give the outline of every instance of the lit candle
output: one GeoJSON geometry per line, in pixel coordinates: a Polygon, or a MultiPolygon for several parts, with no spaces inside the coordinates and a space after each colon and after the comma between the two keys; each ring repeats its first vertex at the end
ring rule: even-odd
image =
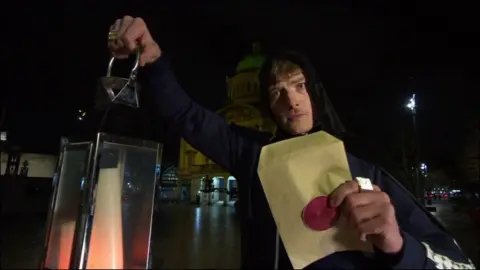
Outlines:
{"type": "Polygon", "coordinates": [[[96,192],[95,209],[89,252],[87,269],[123,269],[123,242],[122,219],[122,188],[124,172],[124,162],[120,161],[117,168],[108,168],[99,170],[98,181],[96,192]]]}

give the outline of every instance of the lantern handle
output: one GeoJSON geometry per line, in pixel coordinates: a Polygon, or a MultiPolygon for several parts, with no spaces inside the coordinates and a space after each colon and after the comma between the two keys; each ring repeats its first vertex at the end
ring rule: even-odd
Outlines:
{"type": "MultiPolygon", "coordinates": [[[[135,80],[138,72],[139,65],[140,53],[141,49],[139,47],[136,51],[136,59],[134,65],[131,70],[129,80],[135,80]]],[[[116,57],[112,56],[109,62],[106,77],[111,77],[112,69],[115,58],[116,57]]]]}

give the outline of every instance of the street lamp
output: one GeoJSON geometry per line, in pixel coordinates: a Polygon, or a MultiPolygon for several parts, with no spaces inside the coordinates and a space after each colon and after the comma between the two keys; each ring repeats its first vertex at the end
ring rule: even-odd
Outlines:
{"type": "Polygon", "coordinates": [[[77,116],[77,120],[81,121],[85,120],[86,112],[82,110],[78,110],[77,116]]]}
{"type": "MultiPolygon", "coordinates": [[[[5,146],[7,142],[7,131],[0,131],[0,177],[2,174],[2,166],[3,156],[3,149],[5,146]]],[[[8,157],[7,158],[8,160],[8,157]]]]}
{"type": "Polygon", "coordinates": [[[406,106],[414,115],[416,112],[416,103],[415,94],[413,94],[412,97],[411,97],[406,105],[406,106]]]}
{"type": "MultiPolygon", "coordinates": [[[[416,139],[417,135],[416,118],[416,112],[417,107],[416,98],[415,92],[408,101],[406,105],[405,105],[407,109],[411,112],[412,116],[413,125],[414,139],[415,143],[417,141],[416,139]]],[[[417,147],[418,145],[415,144],[415,148],[416,152],[418,150],[417,147]]],[[[417,168],[419,163],[417,162],[417,168]]],[[[417,161],[419,160],[415,160],[417,161]]]]}
{"type": "MultiPolygon", "coordinates": [[[[424,205],[423,183],[420,179],[420,170],[422,169],[419,160],[419,149],[417,139],[417,132],[416,119],[417,105],[415,92],[409,99],[405,106],[411,112],[413,125],[413,133],[414,151],[415,155],[414,156],[414,161],[415,167],[414,165],[415,185],[415,190],[417,194],[417,199],[424,205]]],[[[426,170],[426,164],[425,167],[426,170]]]]}
{"type": "Polygon", "coordinates": [[[420,166],[421,171],[425,174],[427,173],[428,169],[427,165],[425,163],[421,163],[420,166]]]}

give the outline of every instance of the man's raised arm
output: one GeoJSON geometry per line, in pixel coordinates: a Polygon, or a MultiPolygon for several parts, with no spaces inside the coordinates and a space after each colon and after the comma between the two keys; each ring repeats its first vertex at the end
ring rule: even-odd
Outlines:
{"type": "Polygon", "coordinates": [[[178,83],[165,57],[161,57],[153,63],[142,70],[140,74],[140,82],[143,88],[142,93],[142,106],[146,106],[149,114],[153,116],[154,121],[161,121],[167,124],[168,128],[175,132],[179,132],[187,142],[223,168],[233,174],[235,170],[235,164],[238,164],[237,158],[241,156],[241,152],[246,143],[243,134],[253,132],[244,128],[234,125],[230,125],[222,117],[198,104],[187,95],[178,83]]]}
{"type": "Polygon", "coordinates": [[[139,75],[140,83],[143,88],[142,93],[142,105],[149,111],[155,120],[167,123],[172,130],[180,133],[185,139],[190,144],[233,175],[235,170],[235,164],[240,164],[237,160],[242,154],[246,142],[244,133],[251,133],[252,131],[234,125],[230,126],[223,118],[195,103],[183,90],[178,83],[165,58],[161,56],[161,49],[151,35],[144,20],[138,17],[125,16],[111,25],[108,37],[108,46],[113,56],[119,59],[124,59],[137,52],[139,45],[142,49],[138,63],[142,67],[139,75]]]}

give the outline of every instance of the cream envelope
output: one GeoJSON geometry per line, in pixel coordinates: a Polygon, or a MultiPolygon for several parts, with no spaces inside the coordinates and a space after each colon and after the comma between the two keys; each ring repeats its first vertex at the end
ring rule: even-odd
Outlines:
{"type": "Polygon", "coordinates": [[[263,147],[260,157],[258,172],[261,183],[274,218],[281,238],[294,269],[301,269],[320,259],[336,252],[351,250],[372,252],[371,244],[360,241],[359,236],[344,226],[342,220],[338,220],[331,228],[323,231],[314,231],[306,227],[301,217],[303,208],[314,198],[318,196],[328,196],[334,189],[347,180],[352,178],[349,168],[343,142],[325,132],[321,131],[316,133],[283,141],[263,147]]]}

